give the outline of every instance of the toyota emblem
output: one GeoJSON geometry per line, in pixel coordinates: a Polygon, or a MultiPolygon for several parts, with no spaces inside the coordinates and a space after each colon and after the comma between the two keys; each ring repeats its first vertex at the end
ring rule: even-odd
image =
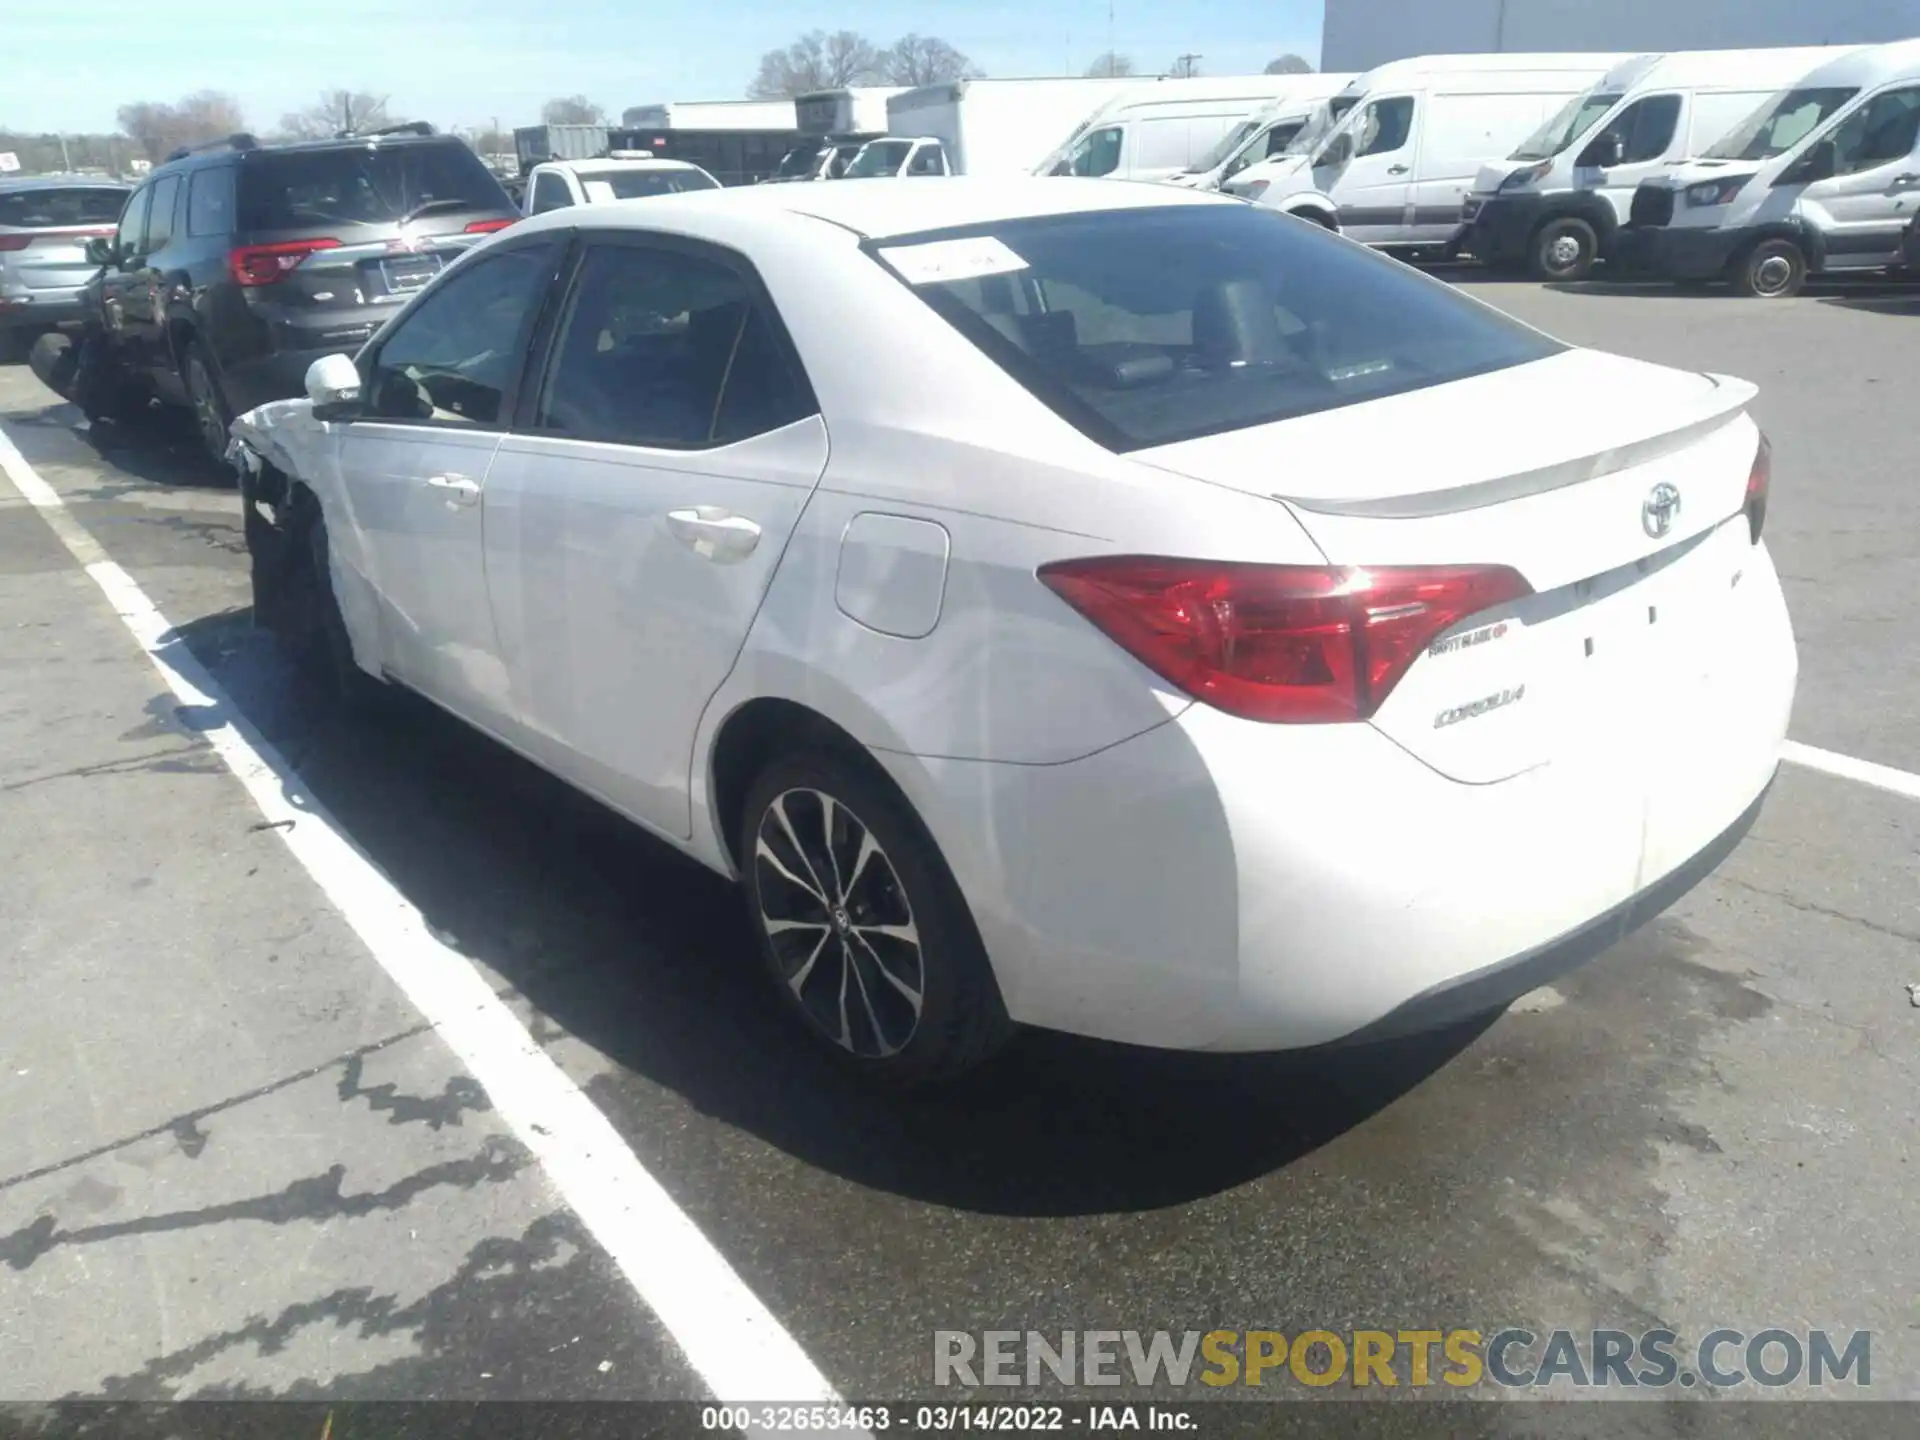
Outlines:
{"type": "Polygon", "coordinates": [[[1647,536],[1658,539],[1668,535],[1681,511],[1681,497],[1677,487],[1664,482],[1653,487],[1643,504],[1642,513],[1643,527],[1647,536]]]}

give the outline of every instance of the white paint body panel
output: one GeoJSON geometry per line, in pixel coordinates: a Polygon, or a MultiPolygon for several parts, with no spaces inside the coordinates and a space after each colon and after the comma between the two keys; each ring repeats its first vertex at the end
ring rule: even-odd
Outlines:
{"type": "MultiPolygon", "coordinates": [[[[382,603],[347,613],[362,664],[397,671],[518,749],[729,874],[711,770],[716,746],[741,707],[772,698],[808,707],[867,749],[895,780],[956,874],[1015,1019],[1128,1042],[1222,1050],[1307,1045],[1353,1032],[1430,989],[1544,945],[1619,905],[1699,852],[1761,795],[1778,761],[1797,674],[1791,630],[1772,563],[1739,514],[1757,435],[1743,411],[1752,387],[1581,352],[1431,390],[1125,456],[1106,451],[1062,421],[859,250],[859,234],[882,239],[991,214],[1233,201],[1166,188],[1029,180],[1004,188],[958,180],[925,186],[777,186],[598,207],[593,220],[723,242],[753,259],[806,367],[822,416],[722,449],[668,453],[515,435],[488,446],[477,531],[454,514],[405,544],[423,572],[394,576],[381,549],[417,502],[390,490],[442,457],[391,454],[377,437],[343,480],[330,465],[344,425],[318,426],[297,401],[246,417],[239,427],[318,492],[335,540],[335,583],[363,574],[382,603]],[[1418,659],[1373,723],[1289,726],[1239,720],[1173,691],[1035,580],[1036,568],[1059,559],[1131,552],[1303,565],[1510,564],[1535,586],[1509,644],[1418,659]],[[676,538],[667,512],[703,504],[754,520],[763,536],[751,553],[722,565],[676,538]],[[1520,676],[1528,703],[1435,736],[1433,710],[1520,676]],[[455,605],[483,584],[492,667],[454,663],[455,605]],[[1679,527],[1664,548],[1636,528],[1640,495],[1667,476],[1685,492],[1679,527]]],[[[528,220],[519,232],[589,223],[563,212],[528,220]]]]}

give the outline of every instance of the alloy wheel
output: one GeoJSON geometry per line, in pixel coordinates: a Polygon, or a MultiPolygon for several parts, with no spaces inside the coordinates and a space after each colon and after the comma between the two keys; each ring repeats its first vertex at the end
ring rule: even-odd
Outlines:
{"type": "Polygon", "coordinates": [[[897,1054],[910,1043],[919,1026],[925,993],[926,970],[920,935],[907,894],[894,865],[869,828],[849,807],[816,788],[793,788],[778,795],[761,813],[753,851],[757,907],[779,974],[810,1021],[833,1042],[860,1059],[883,1059],[897,1054]]]}

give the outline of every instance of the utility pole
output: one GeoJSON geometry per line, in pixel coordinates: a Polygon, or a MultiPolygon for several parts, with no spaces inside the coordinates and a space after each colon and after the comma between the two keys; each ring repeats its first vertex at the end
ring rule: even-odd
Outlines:
{"type": "Polygon", "coordinates": [[[1111,56],[1115,53],[1115,36],[1114,5],[1113,0],[1109,0],[1107,19],[1106,53],[1111,56]]]}
{"type": "Polygon", "coordinates": [[[1494,53],[1504,53],[1504,39],[1505,23],[1507,15],[1507,0],[1499,0],[1496,15],[1496,31],[1494,47],[1494,53]]]}
{"type": "Polygon", "coordinates": [[[1194,53],[1185,53],[1176,58],[1176,74],[1182,78],[1193,78],[1197,61],[1205,57],[1194,53]]]}

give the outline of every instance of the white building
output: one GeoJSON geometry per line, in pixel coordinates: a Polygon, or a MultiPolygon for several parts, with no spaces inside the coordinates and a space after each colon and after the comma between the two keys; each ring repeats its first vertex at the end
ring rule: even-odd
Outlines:
{"type": "Polygon", "coordinates": [[[1608,51],[1629,52],[1875,43],[1920,36],[1920,0],[1326,0],[1320,69],[1327,71],[1363,71],[1390,60],[1439,53],[1608,51]]]}

